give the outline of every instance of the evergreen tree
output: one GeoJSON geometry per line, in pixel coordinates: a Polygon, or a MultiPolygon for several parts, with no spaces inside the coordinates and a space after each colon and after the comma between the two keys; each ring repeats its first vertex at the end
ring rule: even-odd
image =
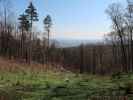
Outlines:
{"type": "Polygon", "coordinates": [[[20,26],[19,24],[19,27],[22,31],[26,30],[24,31],[29,31],[29,29],[30,25],[26,15],[25,14],[21,14],[23,15],[19,15],[21,16],[18,18],[20,26]]]}
{"type": "MultiPolygon", "coordinates": [[[[27,35],[26,36],[25,32],[28,32],[30,27],[30,25],[26,15],[24,14],[20,15],[20,17],[18,18],[19,22],[19,27],[21,31],[20,42],[20,55],[23,59],[24,57],[24,53],[28,51],[26,49],[25,51],[25,46],[26,44],[25,43],[27,35]]],[[[26,56],[25,58],[27,58],[26,56]]],[[[26,60],[27,62],[27,59],[26,60]]]]}
{"type": "Polygon", "coordinates": [[[50,42],[49,44],[50,40],[50,29],[52,25],[52,20],[50,15],[47,15],[45,19],[44,18],[44,23],[45,29],[47,33],[48,42],[47,46],[48,44],[47,49],[47,63],[49,59],[49,50],[50,42]]]}
{"type": "Polygon", "coordinates": [[[31,42],[32,38],[32,29],[33,23],[34,21],[38,21],[38,16],[37,11],[32,2],[31,1],[28,7],[25,11],[26,14],[30,24],[30,30],[29,43],[29,51],[28,55],[29,65],[31,61],[32,51],[32,46],[31,42]]]}
{"type": "Polygon", "coordinates": [[[25,11],[26,15],[27,15],[28,19],[30,22],[30,27],[32,31],[32,26],[34,21],[38,21],[38,16],[37,11],[32,2],[31,1],[28,7],[25,11]]]}

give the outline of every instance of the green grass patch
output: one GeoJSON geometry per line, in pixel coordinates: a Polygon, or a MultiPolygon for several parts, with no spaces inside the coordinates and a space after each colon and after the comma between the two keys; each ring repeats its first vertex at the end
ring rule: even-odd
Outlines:
{"type": "Polygon", "coordinates": [[[27,71],[27,72],[12,73],[8,72],[9,73],[4,72],[0,72],[0,95],[8,97],[9,100],[86,100],[91,97],[94,96],[128,96],[131,98],[132,98],[133,92],[133,76],[132,74],[128,75],[120,75],[122,76],[118,79],[113,78],[109,77],[105,77],[88,75],[84,75],[69,73],[54,72],[48,71],[50,72],[45,72],[35,73],[27,71]]]}

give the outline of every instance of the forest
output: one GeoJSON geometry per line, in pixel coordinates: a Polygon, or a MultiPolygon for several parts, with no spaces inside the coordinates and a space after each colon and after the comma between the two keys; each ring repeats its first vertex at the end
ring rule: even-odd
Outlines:
{"type": "Polygon", "coordinates": [[[0,0],[0,100],[133,100],[133,61],[133,2],[127,0],[126,8],[119,3],[113,3],[107,6],[105,13],[111,22],[111,31],[107,34],[104,35],[102,42],[84,44],[84,42],[77,46],[67,47],[61,47],[57,40],[53,40],[51,37],[52,31],[52,25],[56,26],[53,21],[53,17],[49,14],[45,15],[43,21],[43,25],[44,31],[41,33],[37,32],[34,24],[40,20],[38,11],[32,0],[29,4],[25,10],[20,13],[19,16],[14,16],[17,14],[13,8],[12,1],[10,0],[0,0]],[[96,96],[102,96],[121,96],[121,99],[105,99],[104,97],[101,99],[96,98],[96,96]],[[40,39],[39,35],[42,34],[40,39]],[[17,17],[17,20],[14,18],[17,17]]]}

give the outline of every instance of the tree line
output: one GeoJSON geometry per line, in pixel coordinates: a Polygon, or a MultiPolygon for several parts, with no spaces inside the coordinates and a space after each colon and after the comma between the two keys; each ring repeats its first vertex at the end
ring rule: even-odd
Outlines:
{"type": "Polygon", "coordinates": [[[1,0],[0,2],[1,6],[0,21],[0,38],[1,36],[0,43],[0,51],[2,56],[7,56],[11,59],[12,58],[18,59],[19,58],[25,60],[25,62],[30,64],[32,60],[34,60],[38,58],[39,57],[38,61],[39,59],[40,61],[40,57],[42,58],[40,62],[46,62],[46,59],[48,62],[49,40],[50,42],[49,36],[50,38],[50,29],[52,24],[52,20],[50,15],[47,15],[44,19],[44,24],[45,34],[47,34],[47,36],[43,37],[43,39],[42,41],[39,37],[38,39],[38,33],[35,33],[33,30],[33,24],[37,21],[39,20],[37,10],[31,1],[29,4],[29,5],[22,14],[21,13],[17,20],[18,23],[15,23],[14,19],[10,17],[13,17],[14,11],[11,11],[12,8],[7,8],[12,5],[10,5],[11,1],[9,0],[1,0]]]}
{"type": "Polygon", "coordinates": [[[39,33],[34,31],[33,28],[34,23],[38,21],[39,20],[38,13],[36,8],[32,2],[29,3],[29,5],[22,14],[19,15],[16,22],[16,20],[12,18],[15,14],[15,12],[10,5],[11,0],[0,0],[0,55],[4,57],[8,57],[10,59],[16,59],[24,62],[28,64],[30,64],[33,62],[50,65],[54,67],[59,66],[69,70],[76,71],[83,73],[86,72],[86,73],[97,74],[109,74],[119,72],[124,72],[128,73],[133,71],[133,15],[133,3],[131,2],[127,2],[127,6],[125,9],[118,3],[114,3],[110,5],[109,6],[106,11],[106,12],[111,20],[112,24],[112,30],[109,34],[105,35],[105,39],[103,42],[95,44],[81,44],[80,46],[72,47],[62,47],[58,46],[59,44],[54,41],[54,43],[50,38],[51,31],[52,25],[53,25],[51,16],[49,15],[45,16],[43,21],[44,25],[44,32],[42,36],[43,38],[38,37],[39,33]]]}

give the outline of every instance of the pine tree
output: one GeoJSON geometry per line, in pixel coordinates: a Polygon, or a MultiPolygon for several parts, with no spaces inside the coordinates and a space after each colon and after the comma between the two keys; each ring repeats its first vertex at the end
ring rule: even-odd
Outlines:
{"type": "MultiPolygon", "coordinates": [[[[19,19],[18,17],[19,23],[19,29],[21,30],[20,43],[20,56],[23,58],[24,57],[25,47],[26,36],[27,36],[25,33],[25,31],[28,32],[30,27],[30,25],[26,15],[25,14],[21,14],[23,15],[20,15],[19,19]]],[[[27,58],[26,56],[25,58],[27,58]]],[[[26,52],[27,52],[27,51],[26,50],[26,52]]],[[[26,60],[27,62],[27,59],[26,60]]]]}
{"type": "Polygon", "coordinates": [[[47,46],[48,44],[47,49],[47,64],[49,60],[49,50],[50,42],[49,44],[50,40],[50,29],[52,25],[52,20],[50,15],[47,15],[45,19],[44,18],[44,23],[45,29],[47,33],[48,38],[47,36],[48,39],[48,43],[47,46]]]}
{"type": "Polygon", "coordinates": [[[30,25],[26,15],[24,14],[20,15],[20,17],[18,19],[20,24],[19,27],[22,31],[26,30],[24,31],[29,31],[29,29],[30,25]]]}
{"type": "Polygon", "coordinates": [[[32,2],[31,1],[28,7],[25,11],[26,14],[30,24],[30,30],[29,43],[29,51],[28,55],[29,63],[30,65],[32,53],[32,45],[31,42],[33,33],[32,35],[32,29],[33,23],[34,21],[38,21],[38,16],[37,11],[32,2]]]}
{"type": "Polygon", "coordinates": [[[31,1],[28,7],[25,11],[25,12],[27,16],[29,21],[30,21],[30,26],[32,32],[32,26],[34,21],[38,21],[38,16],[37,11],[32,2],[31,1]]]}

